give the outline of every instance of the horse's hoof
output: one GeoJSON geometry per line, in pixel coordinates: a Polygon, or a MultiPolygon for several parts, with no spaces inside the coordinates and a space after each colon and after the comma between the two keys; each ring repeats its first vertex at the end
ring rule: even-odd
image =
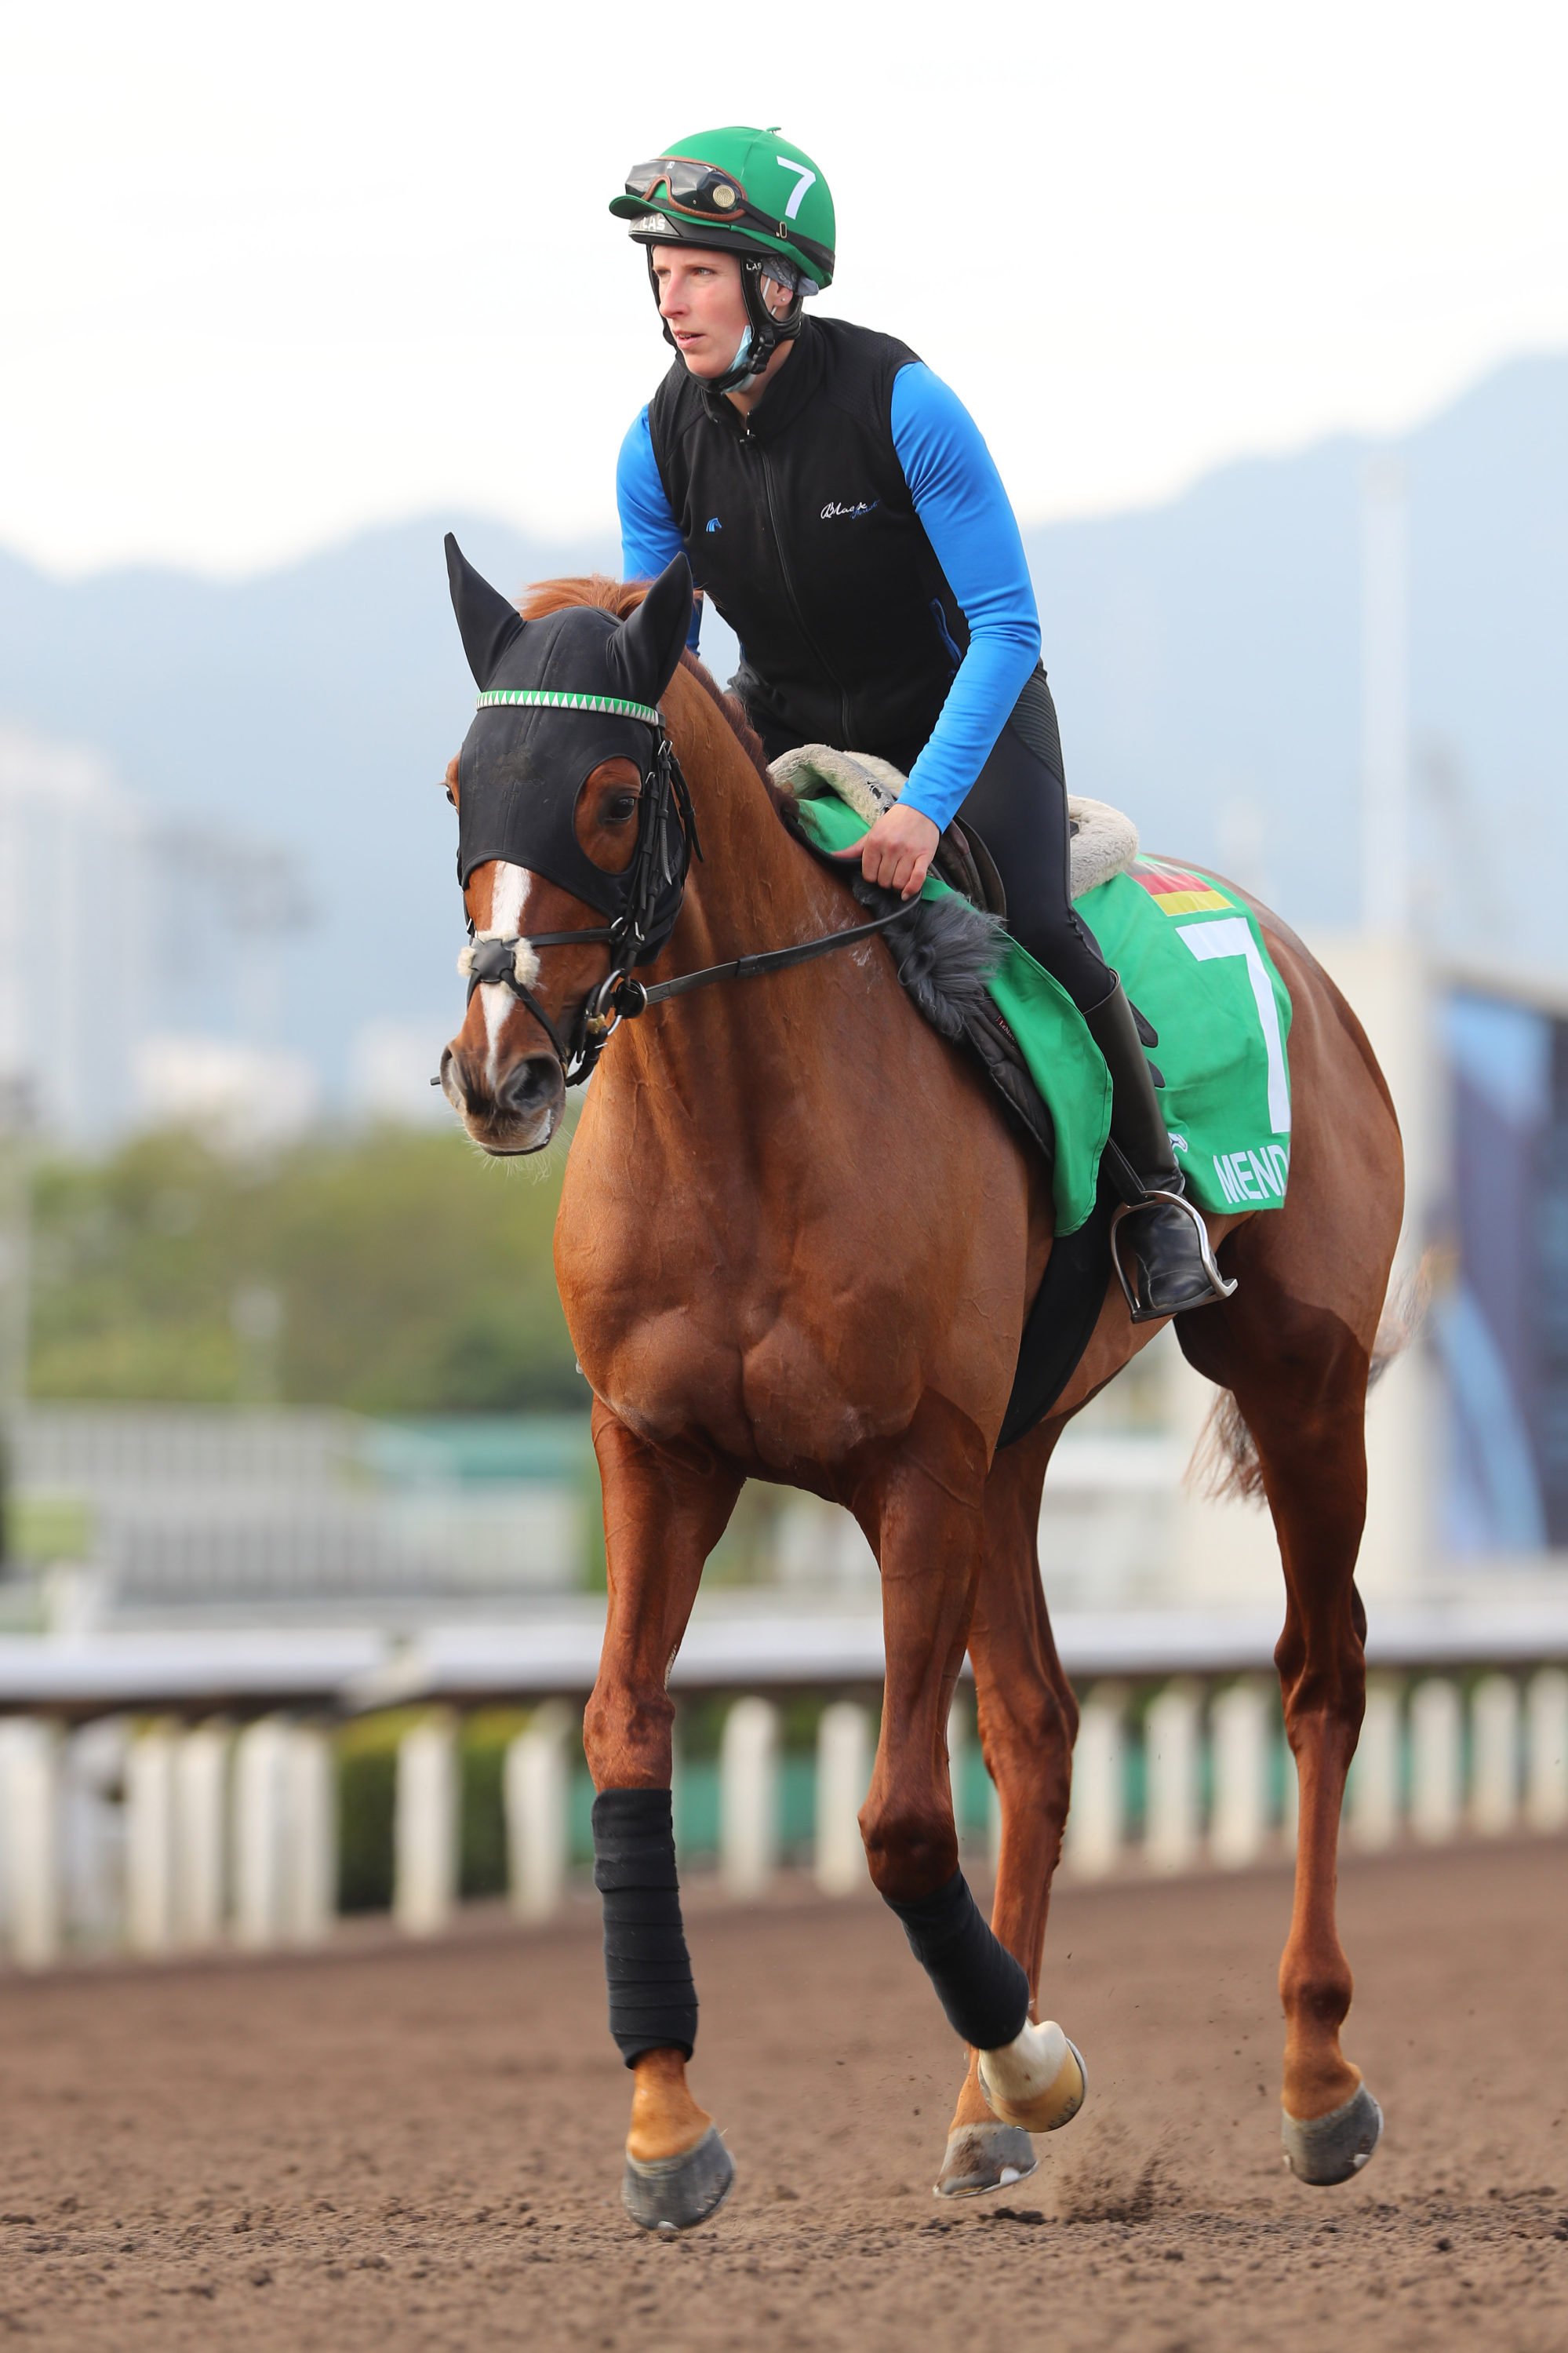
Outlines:
{"type": "Polygon", "coordinates": [[[990,2106],[1000,2121],[1036,2135],[1058,2128],[1077,2116],[1087,2094],[1087,2075],[1081,2054],[1055,2021],[1027,2022],[1011,2044],[978,2053],[978,2077],[990,2106]]]}
{"type": "Polygon", "coordinates": [[[958,2127],[950,2135],[934,2195],[943,2198],[973,2198],[1009,2186],[1033,2173],[1038,2164],[1028,2131],[1014,2125],[987,2122],[958,2127]]]}
{"type": "Polygon", "coordinates": [[[1363,2084],[1347,2103],[1320,2117],[1300,2122],[1283,2113],[1281,2128],[1285,2162],[1300,2180],[1317,2186],[1331,2186],[1352,2179],[1373,2156],[1382,2134],[1384,2118],[1379,2105],[1363,2084]]]}
{"type": "Polygon", "coordinates": [[[710,2126],[695,2147],[668,2159],[639,2160],[627,2156],[623,2183],[623,2201],[628,2216],[640,2227],[650,2232],[669,2233],[692,2228],[710,2218],[722,2205],[735,2180],[734,2164],[716,2127],[710,2126]]]}

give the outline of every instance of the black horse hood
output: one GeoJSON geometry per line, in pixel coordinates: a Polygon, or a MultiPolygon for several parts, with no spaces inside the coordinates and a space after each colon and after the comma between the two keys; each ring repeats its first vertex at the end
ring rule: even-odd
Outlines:
{"type": "Polygon", "coordinates": [[[692,584],[684,555],[678,556],[624,621],[595,607],[570,607],[528,621],[468,564],[450,533],[445,543],[453,604],[468,663],[481,692],[561,696],[571,701],[489,704],[478,711],[460,752],[458,765],[458,880],[464,885],[478,866],[498,859],[528,868],[612,918],[624,912],[626,879],[601,871],[583,853],[573,828],[578,794],[589,773],[610,758],[626,758],[646,777],[658,744],[657,705],[674,674],[689,624],[692,584]],[[624,705],[640,706],[655,716],[646,721],[624,705]]]}

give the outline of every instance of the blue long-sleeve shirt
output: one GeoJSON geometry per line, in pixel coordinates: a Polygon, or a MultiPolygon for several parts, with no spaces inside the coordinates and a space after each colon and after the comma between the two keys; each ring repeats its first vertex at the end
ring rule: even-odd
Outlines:
{"type": "MultiPolygon", "coordinates": [[[[974,782],[1041,651],[1038,617],[1019,530],[994,460],[978,428],[957,396],[922,363],[910,362],[894,378],[891,403],[892,441],[917,516],[967,622],[970,644],[958,662],[934,730],[915,761],[902,800],[945,828],[974,782]]],[[[625,577],[657,577],[684,543],[658,474],[646,406],[635,419],[622,444],[616,473],[625,577]]],[[[690,644],[696,645],[700,617],[694,610],[690,644]]],[[[922,659],[922,649],[910,646],[910,661],[922,659]]]]}

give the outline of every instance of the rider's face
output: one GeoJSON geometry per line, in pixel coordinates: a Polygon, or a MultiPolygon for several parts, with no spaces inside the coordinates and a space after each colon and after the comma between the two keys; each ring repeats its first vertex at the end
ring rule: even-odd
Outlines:
{"type": "Polygon", "coordinates": [[[689,371],[700,377],[718,377],[731,367],[748,323],[742,287],[740,262],[735,255],[671,245],[653,247],[651,256],[660,315],[668,326],[689,371]]]}

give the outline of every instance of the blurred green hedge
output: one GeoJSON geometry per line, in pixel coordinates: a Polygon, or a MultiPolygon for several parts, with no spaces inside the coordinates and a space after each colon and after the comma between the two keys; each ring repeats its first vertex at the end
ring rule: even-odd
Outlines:
{"type": "MultiPolygon", "coordinates": [[[[367,1716],[342,1729],[336,1738],[339,1909],[346,1914],[388,1910],[393,1898],[396,1751],[403,1736],[425,1717],[417,1708],[367,1716]]],[[[478,1713],[460,1721],[458,1738],[459,1808],[459,1893],[463,1900],[506,1895],[508,1877],[502,1779],[505,1749],[528,1721],[527,1710],[495,1710],[478,1713]]]]}
{"type": "MultiPolygon", "coordinates": [[[[346,1914],[388,1910],[393,1899],[396,1756],[399,1741],[430,1712],[416,1707],[367,1716],[342,1728],[336,1736],[340,1909],[346,1914]]],[[[512,1708],[480,1711],[458,1720],[459,1831],[459,1894],[464,1900],[504,1897],[509,1887],[503,1778],[506,1747],[529,1723],[531,1710],[512,1708]]],[[[711,1863],[719,1843],[720,1790],[719,1746],[730,1697],[718,1696],[685,1702],[678,1711],[676,1815],[678,1842],[683,1863],[711,1863]]],[[[778,1832],[785,1862],[808,1862],[815,1834],[816,1788],[815,1750],[823,1697],[797,1694],[782,1707],[778,1832]]],[[[594,1792],[584,1760],[577,1750],[569,1767],[570,1856],[579,1869],[592,1862],[591,1813],[594,1792]]],[[[984,1835],[991,1788],[973,1735],[965,1749],[958,1795],[961,1826],[967,1835],[984,1835]]]]}
{"type": "Polygon", "coordinates": [[[414,1719],[403,1715],[368,1717],[345,1728],[336,1738],[339,1911],[345,1913],[373,1912],[390,1908],[393,1890],[396,1745],[414,1719]]]}
{"type": "Polygon", "coordinates": [[[460,1134],[387,1129],[310,1136],[284,1149],[235,1158],[179,1130],[139,1136],[103,1159],[45,1158],[33,1170],[28,1388],[37,1398],[333,1404],[373,1415],[588,1409],[557,1297],[551,1244],[565,1153],[557,1148],[526,1172],[481,1161],[460,1134]],[[248,1306],[260,1298],[270,1320],[258,1334],[248,1306]]]}

